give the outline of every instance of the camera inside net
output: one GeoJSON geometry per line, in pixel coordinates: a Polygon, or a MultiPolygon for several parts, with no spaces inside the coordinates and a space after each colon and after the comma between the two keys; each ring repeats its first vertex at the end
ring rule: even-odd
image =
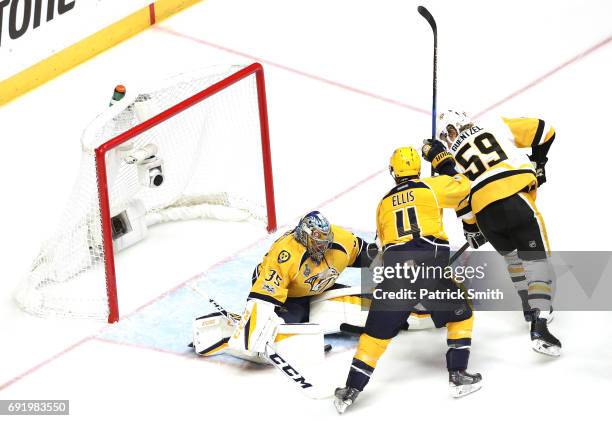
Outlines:
{"type": "Polygon", "coordinates": [[[147,187],[155,188],[159,187],[163,184],[164,180],[163,165],[163,160],[157,156],[153,156],[143,162],[138,164],[138,174],[139,180],[141,184],[147,187]]]}
{"type": "Polygon", "coordinates": [[[158,150],[156,144],[148,144],[148,145],[132,151],[125,159],[128,164],[135,164],[137,167],[139,182],[144,186],[152,188],[160,187],[164,183],[163,161],[157,154],[158,150]]]}

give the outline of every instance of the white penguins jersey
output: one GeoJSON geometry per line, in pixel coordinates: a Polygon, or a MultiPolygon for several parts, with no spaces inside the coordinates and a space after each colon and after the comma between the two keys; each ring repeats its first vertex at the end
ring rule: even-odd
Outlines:
{"type": "Polygon", "coordinates": [[[518,148],[529,148],[534,144],[539,145],[553,140],[555,135],[554,129],[541,120],[533,118],[500,118],[483,125],[476,123],[462,131],[453,142],[447,142],[448,150],[454,157],[457,164],[457,170],[467,176],[472,182],[468,205],[457,214],[465,219],[470,219],[489,204],[523,190],[535,188],[537,184],[534,169],[525,151],[518,148]]]}

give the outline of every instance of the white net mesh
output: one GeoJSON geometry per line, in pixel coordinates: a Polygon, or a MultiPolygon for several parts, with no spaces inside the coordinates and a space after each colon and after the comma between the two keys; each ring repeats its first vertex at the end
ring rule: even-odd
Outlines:
{"type": "MultiPolygon", "coordinates": [[[[161,222],[200,218],[215,218],[235,221],[250,218],[266,223],[265,189],[256,80],[253,74],[186,109],[108,152],[106,156],[107,180],[111,217],[128,211],[133,230],[138,231],[135,215],[143,214],[141,220],[145,226],[161,222]],[[153,168],[161,162],[164,180],[160,187],[151,187],[147,184],[151,173],[144,163],[128,163],[130,155],[148,145],[157,147],[153,168]]],[[[129,95],[102,114],[85,130],[82,140],[83,148],[82,163],[77,182],[57,233],[45,243],[16,295],[18,304],[28,312],[41,315],[106,318],[109,310],[107,297],[99,198],[95,162],[95,149],[109,140],[233,74],[242,67],[234,66],[230,68],[215,68],[174,78],[142,93],[129,95]]],[[[113,241],[115,252],[126,246],[113,241]]]]}

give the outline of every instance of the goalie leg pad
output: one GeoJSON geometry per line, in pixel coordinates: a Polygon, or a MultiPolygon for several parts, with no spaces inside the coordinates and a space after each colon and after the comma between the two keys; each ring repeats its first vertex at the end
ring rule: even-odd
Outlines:
{"type": "Polygon", "coordinates": [[[234,328],[232,324],[223,316],[217,312],[197,318],[193,323],[193,344],[195,352],[203,356],[209,356],[221,353],[224,351],[234,328]]]}
{"type": "MultiPolygon", "coordinates": [[[[310,308],[310,321],[321,325],[325,334],[344,332],[349,330],[355,333],[362,333],[366,321],[369,308],[372,300],[360,294],[360,287],[350,287],[345,290],[339,289],[328,291],[320,296],[313,297],[310,308]],[[348,325],[348,329],[341,329],[341,325],[348,325]],[[347,291],[350,295],[346,295],[347,291]]],[[[436,328],[430,314],[425,312],[412,312],[407,320],[408,324],[408,330],[419,330],[436,328]]]]}
{"type": "MultiPolygon", "coordinates": [[[[323,335],[320,326],[314,324],[306,323],[304,324],[280,324],[277,330],[278,332],[271,345],[274,350],[288,359],[295,368],[300,372],[306,374],[310,377],[318,372],[319,368],[323,367],[324,353],[324,348],[323,335]]],[[[254,355],[248,351],[244,351],[227,348],[224,350],[229,354],[235,357],[261,364],[269,364],[269,360],[263,353],[254,355]]]]}
{"type": "Polygon", "coordinates": [[[319,324],[322,328],[324,334],[337,333],[341,331],[340,326],[343,324],[362,327],[365,325],[371,300],[357,295],[346,295],[331,298],[323,301],[315,301],[311,303],[310,312],[310,322],[319,324]]]}
{"type": "Polygon", "coordinates": [[[306,372],[312,372],[315,367],[321,367],[324,360],[324,337],[320,325],[309,323],[302,324],[283,324],[279,325],[277,334],[275,338],[273,347],[281,354],[290,360],[293,365],[300,370],[306,372]]]}

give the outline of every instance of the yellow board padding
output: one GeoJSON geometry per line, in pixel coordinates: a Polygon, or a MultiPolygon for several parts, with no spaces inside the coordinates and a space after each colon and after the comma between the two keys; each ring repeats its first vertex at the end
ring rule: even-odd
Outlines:
{"type": "Polygon", "coordinates": [[[159,21],[164,19],[202,0],[157,0],[154,4],[156,20],[159,21]]]}
{"type": "MultiPolygon", "coordinates": [[[[39,62],[0,82],[0,106],[1,106],[75,67],[127,39],[141,32],[151,26],[150,6],[146,6],[128,16],[39,62]]],[[[157,23],[173,14],[203,0],[159,0],[154,2],[155,18],[157,23]]]]}
{"type": "Polygon", "coordinates": [[[358,346],[355,354],[355,358],[363,362],[373,368],[375,368],[379,359],[385,351],[391,339],[379,339],[371,336],[364,333],[360,335],[358,346]]]}
{"type": "Polygon", "coordinates": [[[451,322],[447,323],[447,339],[455,340],[457,339],[472,338],[472,333],[474,320],[474,316],[472,313],[471,317],[465,320],[456,322],[451,322]]]}

